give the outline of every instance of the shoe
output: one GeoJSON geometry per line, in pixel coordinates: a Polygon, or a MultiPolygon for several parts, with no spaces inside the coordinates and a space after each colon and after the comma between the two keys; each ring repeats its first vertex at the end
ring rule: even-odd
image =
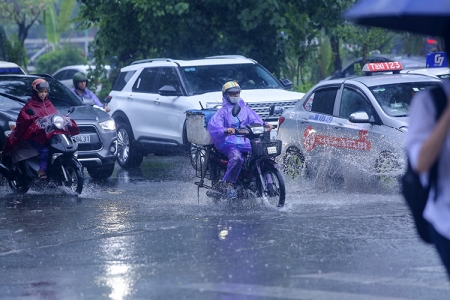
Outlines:
{"type": "Polygon", "coordinates": [[[39,170],[37,174],[39,179],[47,179],[47,177],[45,173],[45,171],[41,170],[39,170]]]}
{"type": "Polygon", "coordinates": [[[237,192],[232,183],[228,183],[227,186],[226,190],[227,198],[230,199],[236,199],[237,197],[237,192]]]}

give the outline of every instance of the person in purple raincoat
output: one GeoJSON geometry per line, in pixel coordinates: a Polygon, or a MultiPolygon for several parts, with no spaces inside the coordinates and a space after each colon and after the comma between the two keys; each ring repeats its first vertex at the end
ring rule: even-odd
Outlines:
{"type": "MultiPolygon", "coordinates": [[[[235,129],[244,127],[252,123],[263,124],[262,119],[249,107],[248,107],[240,97],[241,88],[236,81],[227,81],[222,88],[222,108],[219,109],[210,120],[207,128],[213,140],[215,146],[219,151],[228,156],[228,161],[227,170],[223,178],[227,185],[227,197],[231,199],[237,198],[237,193],[234,187],[242,167],[244,160],[242,153],[246,153],[251,152],[251,146],[249,138],[234,135],[235,129]],[[237,117],[233,117],[232,110],[235,104],[239,104],[241,109],[237,117]]],[[[266,126],[272,129],[272,125],[265,123],[266,126]]]]}

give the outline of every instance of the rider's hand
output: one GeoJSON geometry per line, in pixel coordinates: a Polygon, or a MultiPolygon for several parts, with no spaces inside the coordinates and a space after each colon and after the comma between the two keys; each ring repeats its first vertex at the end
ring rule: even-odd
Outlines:
{"type": "Polygon", "coordinates": [[[269,130],[270,132],[273,128],[273,125],[269,123],[265,124],[265,125],[269,130]]]}
{"type": "Polygon", "coordinates": [[[233,128],[228,128],[226,129],[227,133],[232,134],[236,133],[235,132],[235,129],[233,128]]]}

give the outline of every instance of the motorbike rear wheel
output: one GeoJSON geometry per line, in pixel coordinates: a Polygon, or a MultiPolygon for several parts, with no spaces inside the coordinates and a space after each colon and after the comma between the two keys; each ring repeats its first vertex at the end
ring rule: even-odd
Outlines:
{"type": "Polygon", "coordinates": [[[285,184],[284,179],[280,171],[271,165],[267,165],[261,169],[265,182],[261,183],[259,179],[257,181],[257,185],[260,196],[265,197],[270,205],[278,207],[283,207],[285,202],[285,184]]]}
{"type": "Polygon", "coordinates": [[[66,188],[70,192],[75,192],[81,194],[83,188],[84,180],[84,176],[82,172],[77,163],[73,160],[69,160],[67,163],[62,165],[68,178],[66,178],[62,170],[60,176],[60,185],[66,188]]]}

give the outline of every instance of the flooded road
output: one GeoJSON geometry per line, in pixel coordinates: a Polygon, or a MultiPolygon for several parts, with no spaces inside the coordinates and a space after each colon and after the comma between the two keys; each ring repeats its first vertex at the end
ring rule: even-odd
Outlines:
{"type": "Polygon", "coordinates": [[[79,198],[66,195],[55,189],[32,191],[21,198],[11,194],[7,186],[0,186],[0,299],[311,299],[448,299],[450,288],[443,268],[433,248],[422,243],[417,238],[406,207],[397,192],[348,191],[335,187],[317,190],[311,182],[300,183],[287,179],[286,207],[277,210],[258,202],[254,207],[234,209],[224,203],[214,204],[201,189],[198,197],[193,171],[186,158],[149,156],[139,169],[126,171],[116,167],[113,177],[104,182],[93,182],[88,176],[85,188],[79,198]]]}

